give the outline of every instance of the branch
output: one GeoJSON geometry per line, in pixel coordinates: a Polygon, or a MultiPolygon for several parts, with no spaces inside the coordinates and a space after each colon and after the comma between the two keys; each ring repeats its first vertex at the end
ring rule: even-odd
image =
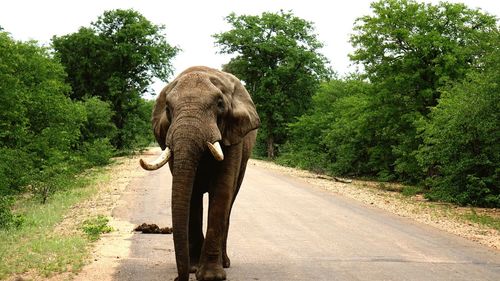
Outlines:
{"type": "Polygon", "coordinates": [[[337,182],[348,183],[352,183],[352,180],[348,179],[342,179],[337,177],[333,177],[333,179],[337,182]]]}

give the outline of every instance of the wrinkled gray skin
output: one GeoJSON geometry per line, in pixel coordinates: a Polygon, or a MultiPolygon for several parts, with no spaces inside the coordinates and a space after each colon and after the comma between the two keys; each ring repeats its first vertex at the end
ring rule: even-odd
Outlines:
{"type": "Polygon", "coordinates": [[[230,266],[230,261],[227,255],[226,249],[230,212],[244,176],[247,162],[254,144],[260,121],[250,96],[239,80],[230,74],[206,67],[193,67],[184,71],[173,81],[163,89],[156,101],[152,119],[155,137],[162,149],[169,147],[173,153],[169,163],[173,177],[172,190],[172,214],[175,251],[178,274],[177,281],[188,281],[190,272],[196,272],[197,280],[223,280],[227,278],[224,269],[230,266]],[[217,162],[207,148],[206,142],[214,143],[220,141],[225,159],[217,162]],[[202,232],[203,205],[202,197],[207,191],[209,195],[208,226],[206,236],[202,232]]]}

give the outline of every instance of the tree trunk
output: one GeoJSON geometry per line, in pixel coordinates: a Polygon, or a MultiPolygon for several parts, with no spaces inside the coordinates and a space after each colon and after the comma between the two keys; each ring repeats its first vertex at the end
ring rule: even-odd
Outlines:
{"type": "Polygon", "coordinates": [[[272,116],[272,113],[269,112],[266,114],[267,118],[267,157],[271,159],[275,159],[274,140],[274,136],[273,132],[274,126],[273,127],[274,123],[272,116]]]}
{"type": "Polygon", "coordinates": [[[269,135],[267,139],[267,157],[273,159],[275,157],[274,142],[274,137],[271,135],[269,135]]]}

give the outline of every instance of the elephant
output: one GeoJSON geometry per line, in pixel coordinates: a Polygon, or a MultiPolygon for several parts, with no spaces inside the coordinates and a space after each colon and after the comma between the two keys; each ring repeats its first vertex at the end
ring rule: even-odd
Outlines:
{"type": "Polygon", "coordinates": [[[252,149],[255,143],[260,120],[251,97],[240,80],[231,74],[204,66],[195,66],[185,70],[163,89],[157,98],[152,112],[152,122],[154,135],[163,152],[157,159],[149,163],[140,159],[140,165],[147,170],[156,170],[168,162],[172,175],[172,221],[174,244],[178,276],[175,280],[187,281],[190,273],[195,273],[197,280],[226,280],[225,269],[231,265],[226,249],[230,215],[232,207],[241,185],[252,149]],[[203,193],[208,193],[209,198],[207,231],[205,237],[202,230],[203,210],[203,193]]]}

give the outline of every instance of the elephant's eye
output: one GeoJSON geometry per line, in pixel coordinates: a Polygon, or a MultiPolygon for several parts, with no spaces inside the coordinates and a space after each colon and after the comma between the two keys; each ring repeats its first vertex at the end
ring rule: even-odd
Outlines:
{"type": "Polygon", "coordinates": [[[225,109],[224,100],[223,102],[222,98],[219,98],[217,104],[217,108],[219,113],[223,113],[225,109]]]}
{"type": "Polygon", "coordinates": [[[168,106],[165,107],[165,112],[168,119],[171,120],[172,120],[171,115],[171,114],[170,110],[168,106]]]}

